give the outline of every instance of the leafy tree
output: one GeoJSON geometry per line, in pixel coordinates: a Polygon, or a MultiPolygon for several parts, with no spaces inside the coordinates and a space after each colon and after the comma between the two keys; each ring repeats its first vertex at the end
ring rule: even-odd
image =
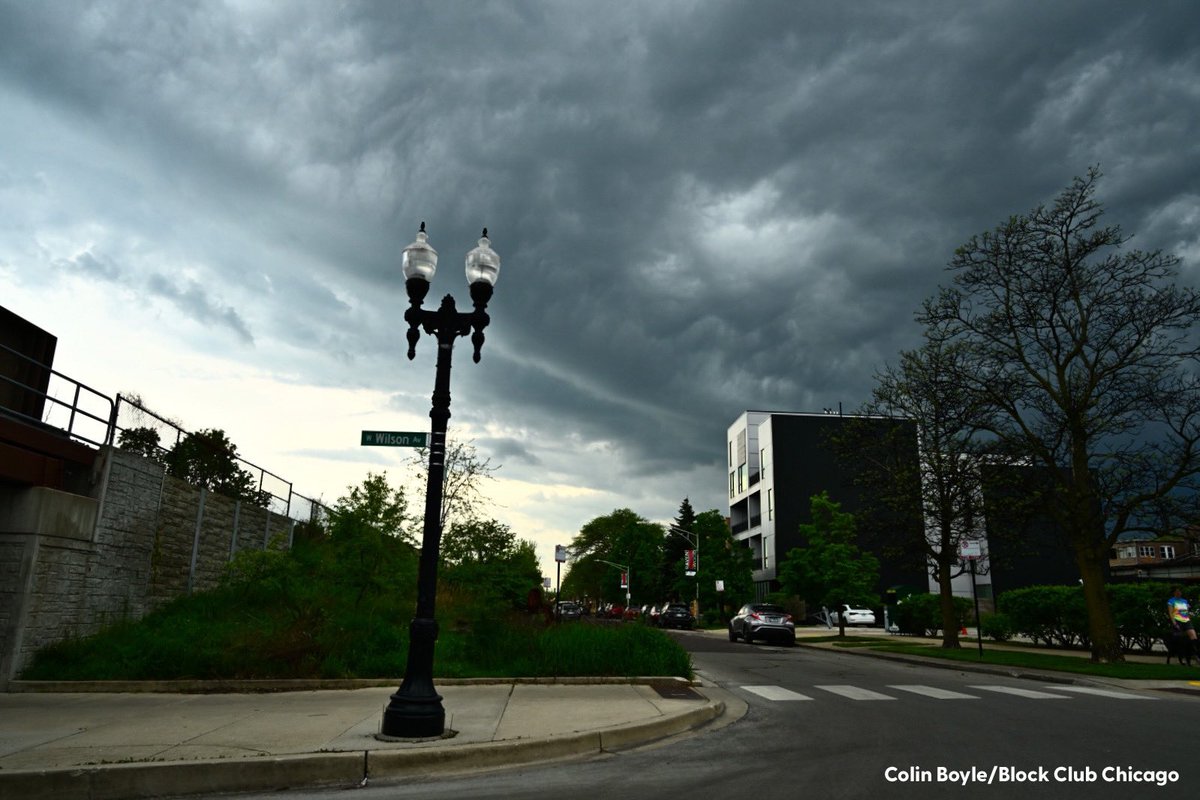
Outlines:
{"type": "Polygon", "coordinates": [[[452,524],[443,537],[441,555],[445,566],[439,576],[447,583],[466,588],[483,597],[485,601],[509,603],[516,608],[524,607],[529,590],[541,585],[541,573],[533,542],[519,540],[509,526],[494,520],[471,520],[452,524]]]}
{"type": "Polygon", "coordinates": [[[626,592],[619,586],[619,570],[604,562],[611,562],[630,567],[632,573],[630,592],[632,601],[637,603],[654,602],[662,597],[660,564],[665,533],[662,526],[650,522],[628,509],[619,509],[607,515],[596,518],[587,523],[573,539],[570,548],[572,555],[571,568],[563,582],[563,596],[584,596],[623,600],[626,592]]]}
{"type": "Polygon", "coordinates": [[[724,516],[720,511],[714,509],[697,514],[691,529],[700,536],[700,555],[698,574],[694,580],[698,582],[701,614],[710,622],[728,620],[732,608],[751,599],[754,595],[750,550],[734,539],[724,516]],[[716,587],[717,580],[723,581],[725,591],[718,593],[716,587]]]}
{"type": "Polygon", "coordinates": [[[813,606],[835,607],[840,604],[876,606],[879,598],[873,592],[879,576],[879,561],[874,555],[860,550],[856,543],[855,516],[840,510],[840,505],[830,499],[826,492],[811,497],[812,523],[799,525],[799,529],[807,544],[802,547],[793,548],[779,566],[779,581],[784,591],[798,596],[813,606]]]}
{"type": "Polygon", "coordinates": [[[369,595],[377,595],[400,589],[407,595],[411,593],[416,577],[417,555],[413,536],[405,529],[408,523],[407,504],[403,489],[390,487],[385,473],[377,474],[369,473],[361,485],[348,487],[348,494],[339,498],[330,515],[329,537],[338,571],[337,579],[352,590],[358,604],[369,595]]]}
{"type": "Polygon", "coordinates": [[[170,474],[196,486],[200,486],[227,496],[248,500],[259,505],[265,505],[269,500],[269,494],[255,488],[252,474],[238,465],[237,447],[227,437],[223,430],[209,429],[188,434],[167,453],[164,459],[170,474]]]}
{"type": "Polygon", "coordinates": [[[865,516],[870,519],[873,530],[881,533],[886,557],[917,558],[926,564],[939,589],[944,648],[959,648],[957,616],[951,581],[965,570],[959,555],[960,542],[979,539],[984,518],[981,464],[987,455],[978,438],[985,410],[977,395],[968,391],[956,380],[967,356],[963,346],[932,339],[918,349],[902,353],[898,366],[889,366],[877,376],[877,385],[862,417],[850,419],[833,441],[838,452],[855,460],[857,484],[864,487],[865,516]],[[916,458],[918,435],[921,457],[916,458]],[[913,427],[901,423],[911,419],[913,427]]]}
{"type": "MultiPolygon", "coordinates": [[[[444,532],[449,521],[476,519],[486,502],[481,486],[482,482],[490,479],[499,466],[493,466],[490,459],[480,456],[473,442],[467,442],[448,440],[446,445],[440,526],[444,532]]],[[[419,448],[412,456],[411,462],[415,468],[421,497],[421,507],[424,507],[424,498],[428,483],[429,448],[419,448]]]]}
{"type": "Polygon", "coordinates": [[[118,438],[118,447],[146,458],[161,462],[163,458],[159,432],[151,427],[130,427],[122,431],[118,438]]]}
{"type": "Polygon", "coordinates": [[[1011,456],[1041,467],[1050,483],[1045,508],[1067,539],[1082,577],[1093,661],[1123,661],[1103,575],[1109,550],[1123,533],[1158,528],[1164,515],[1177,519],[1194,514],[1200,487],[1200,385],[1196,371],[1198,356],[1194,332],[1200,313],[1200,294],[1174,284],[1179,259],[1164,253],[1122,249],[1128,238],[1117,226],[1100,226],[1104,207],[1094,198],[1100,173],[1094,168],[1059,195],[1051,207],[1038,207],[966,242],[950,261],[955,283],[925,302],[918,318],[933,334],[965,346],[969,357],[955,379],[991,406],[987,429],[1011,456]]]}

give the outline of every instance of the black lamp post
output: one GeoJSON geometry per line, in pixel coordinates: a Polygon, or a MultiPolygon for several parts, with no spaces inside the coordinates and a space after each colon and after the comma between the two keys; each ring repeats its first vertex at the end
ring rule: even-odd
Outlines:
{"type": "Polygon", "coordinates": [[[445,729],[445,711],[433,684],[433,657],[438,628],[435,618],[437,571],[441,532],[441,513],[447,422],[450,416],[450,374],[452,350],[455,340],[472,332],[473,360],[478,363],[489,318],[485,310],[499,272],[500,258],[490,246],[485,227],[480,243],[466,255],[466,275],[475,311],[458,313],[452,295],[445,295],[437,312],[420,308],[436,269],[437,253],[428,244],[424,221],[414,243],[405,248],[402,261],[410,307],[405,314],[409,360],[413,359],[421,329],[436,337],[438,345],[435,385],[432,397],[428,476],[422,543],[419,565],[416,613],[409,630],[409,650],[404,680],[384,711],[380,735],[395,738],[441,737],[445,729]]]}

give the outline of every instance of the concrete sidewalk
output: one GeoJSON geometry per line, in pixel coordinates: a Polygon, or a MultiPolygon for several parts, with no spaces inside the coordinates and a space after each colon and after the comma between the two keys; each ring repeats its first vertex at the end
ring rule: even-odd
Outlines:
{"type": "Polygon", "coordinates": [[[355,786],[368,779],[468,770],[586,755],[638,745],[694,729],[720,717],[726,705],[683,680],[654,678],[630,682],[567,681],[561,682],[437,683],[446,713],[447,738],[396,742],[374,738],[394,686],[278,692],[198,694],[94,691],[100,686],[80,684],[72,692],[33,691],[35,685],[15,683],[0,698],[0,798],[136,798],[312,786],[355,786]]]}

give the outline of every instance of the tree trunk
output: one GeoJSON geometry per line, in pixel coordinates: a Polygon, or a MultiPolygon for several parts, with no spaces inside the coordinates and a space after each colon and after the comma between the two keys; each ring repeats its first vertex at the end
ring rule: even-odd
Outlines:
{"type": "Polygon", "coordinates": [[[939,554],[938,578],[943,635],[941,648],[952,649],[961,649],[959,638],[959,623],[954,607],[951,578],[951,564],[939,554]]]}
{"type": "Polygon", "coordinates": [[[1103,574],[1103,561],[1107,554],[1107,548],[1094,546],[1077,548],[1076,560],[1082,576],[1084,596],[1087,608],[1092,662],[1124,662],[1124,658],[1111,608],[1103,574]]]}

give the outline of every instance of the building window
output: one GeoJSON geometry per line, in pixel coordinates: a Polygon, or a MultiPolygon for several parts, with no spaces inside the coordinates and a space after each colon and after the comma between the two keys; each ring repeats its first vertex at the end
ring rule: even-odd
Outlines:
{"type": "Polygon", "coordinates": [[[1160,546],[1160,557],[1164,559],[1175,559],[1175,550],[1174,546],[1160,546]]]}
{"type": "Polygon", "coordinates": [[[729,495],[732,499],[735,495],[735,473],[731,471],[729,475],[729,495]]]}
{"type": "Polygon", "coordinates": [[[767,473],[766,450],[762,449],[760,452],[760,470],[761,478],[764,482],[767,478],[767,473]]]}
{"type": "Polygon", "coordinates": [[[1155,557],[1156,553],[1155,547],[1151,545],[1142,545],[1138,547],[1138,557],[1148,557],[1152,558],[1155,557]]]}
{"type": "Polygon", "coordinates": [[[773,520],[773,489],[769,488],[767,494],[767,517],[768,521],[773,520]]]}
{"type": "Polygon", "coordinates": [[[732,468],[733,466],[733,442],[729,440],[728,445],[728,466],[732,468]]]}
{"type": "Polygon", "coordinates": [[[739,465],[737,471],[737,489],[738,493],[744,492],[745,487],[745,463],[739,465]]]}

